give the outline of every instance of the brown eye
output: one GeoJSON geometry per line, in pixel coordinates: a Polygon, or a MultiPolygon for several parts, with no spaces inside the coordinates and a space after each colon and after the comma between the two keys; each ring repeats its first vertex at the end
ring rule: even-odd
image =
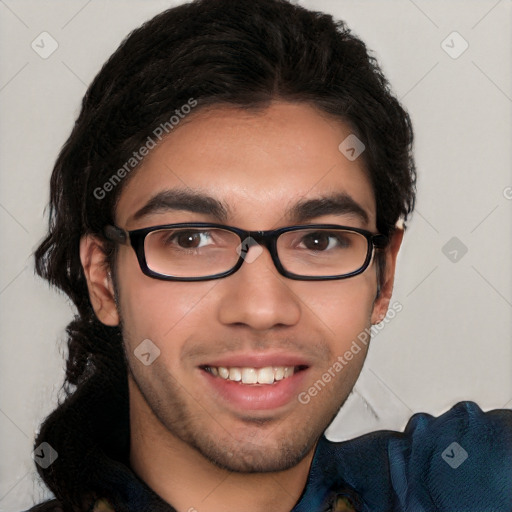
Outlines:
{"type": "Polygon", "coordinates": [[[306,235],[303,239],[303,243],[306,248],[310,250],[319,251],[323,251],[329,247],[330,237],[327,233],[313,233],[306,235]]]}
{"type": "Polygon", "coordinates": [[[198,248],[201,243],[201,233],[195,232],[185,232],[177,234],[172,237],[172,241],[177,243],[180,247],[188,249],[198,248]]]}
{"type": "Polygon", "coordinates": [[[151,240],[160,245],[162,249],[171,250],[193,250],[206,248],[212,244],[213,240],[210,231],[200,231],[187,229],[185,230],[162,230],[151,233],[151,240]]]}
{"type": "Polygon", "coordinates": [[[346,249],[350,248],[352,240],[347,233],[326,231],[327,232],[312,232],[303,236],[301,242],[306,249],[317,252],[322,252],[334,249],[346,249]]]}

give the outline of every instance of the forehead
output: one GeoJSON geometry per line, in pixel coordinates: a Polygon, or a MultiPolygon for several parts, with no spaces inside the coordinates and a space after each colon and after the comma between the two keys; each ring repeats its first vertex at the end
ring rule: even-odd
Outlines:
{"type": "Polygon", "coordinates": [[[141,227],[141,222],[135,225],[134,213],[141,209],[157,194],[167,190],[177,190],[203,194],[213,198],[223,206],[230,223],[243,223],[247,229],[268,229],[292,213],[296,204],[344,193],[360,205],[368,215],[367,227],[375,228],[375,202],[372,188],[362,156],[352,161],[339,150],[339,146],[352,132],[348,125],[322,113],[310,105],[276,102],[264,110],[252,112],[232,107],[215,107],[192,114],[147,155],[121,193],[116,212],[116,223],[131,228],[141,227]]]}

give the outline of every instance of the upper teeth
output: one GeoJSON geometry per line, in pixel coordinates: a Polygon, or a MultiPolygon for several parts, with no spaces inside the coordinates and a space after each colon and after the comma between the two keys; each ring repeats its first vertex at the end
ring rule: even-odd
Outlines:
{"type": "Polygon", "coordinates": [[[290,376],[294,374],[294,367],[278,367],[280,366],[259,368],[245,367],[241,368],[237,367],[211,367],[210,365],[209,370],[213,375],[218,376],[224,379],[239,382],[246,384],[271,384],[282,379],[290,376]]]}

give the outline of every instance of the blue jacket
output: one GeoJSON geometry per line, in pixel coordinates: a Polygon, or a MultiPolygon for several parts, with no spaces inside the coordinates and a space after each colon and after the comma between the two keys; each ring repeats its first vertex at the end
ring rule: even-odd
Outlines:
{"type": "MultiPolygon", "coordinates": [[[[357,510],[364,512],[432,512],[436,511],[457,512],[512,512],[512,410],[497,410],[484,413],[474,402],[460,402],[450,410],[437,418],[421,413],[412,416],[403,433],[390,431],[378,431],[341,443],[330,442],[323,435],[317,445],[306,486],[299,501],[291,512],[330,512],[357,510]]],[[[127,467],[110,459],[105,461],[105,481],[111,490],[111,508],[104,502],[97,502],[92,511],[114,510],[118,512],[176,512],[127,467]]],[[[30,510],[34,512],[61,510],[56,499],[30,510]]]]}

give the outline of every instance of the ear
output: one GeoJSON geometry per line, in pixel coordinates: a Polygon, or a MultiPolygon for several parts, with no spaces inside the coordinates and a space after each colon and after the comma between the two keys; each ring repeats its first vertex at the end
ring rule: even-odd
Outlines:
{"type": "Polygon", "coordinates": [[[382,321],[385,317],[387,313],[393,289],[395,271],[397,255],[403,239],[404,230],[397,228],[392,235],[389,243],[385,249],[385,264],[384,275],[380,277],[381,286],[379,295],[374,302],[371,320],[371,324],[376,324],[382,321]]]}
{"type": "Polygon", "coordinates": [[[97,317],[104,325],[115,326],[119,324],[119,318],[112,279],[110,275],[108,266],[102,244],[97,238],[91,235],[84,235],[80,241],[80,256],[86,279],[91,303],[97,317]]]}

